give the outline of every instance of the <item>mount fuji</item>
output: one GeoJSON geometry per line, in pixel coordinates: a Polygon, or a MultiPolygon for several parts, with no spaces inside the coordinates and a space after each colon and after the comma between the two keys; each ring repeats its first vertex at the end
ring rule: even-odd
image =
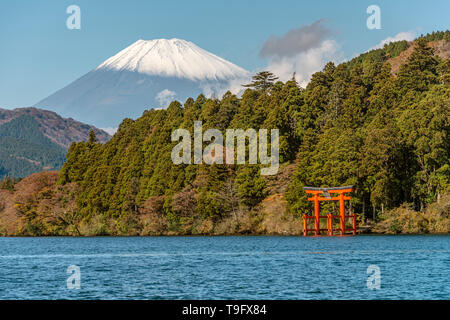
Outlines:
{"type": "Polygon", "coordinates": [[[249,79],[249,72],[244,69],[201,48],[191,42],[179,39],[157,39],[155,40],[139,40],[102,63],[98,67],[84,75],[70,84],[34,105],[36,107],[51,110],[67,117],[71,117],[84,122],[94,124],[98,127],[116,127],[125,118],[137,118],[146,109],[166,107],[173,99],[182,102],[189,97],[196,98],[201,92],[207,96],[215,95],[219,96],[232,87],[239,87],[249,79]]]}

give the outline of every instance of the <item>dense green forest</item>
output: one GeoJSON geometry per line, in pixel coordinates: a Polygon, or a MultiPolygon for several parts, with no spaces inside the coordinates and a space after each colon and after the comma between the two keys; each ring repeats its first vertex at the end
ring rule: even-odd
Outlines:
{"type": "Polygon", "coordinates": [[[26,115],[22,115],[14,119],[1,125],[0,128],[0,179],[8,176],[17,178],[21,177],[25,177],[35,172],[41,171],[45,169],[52,170],[61,168],[65,160],[66,150],[54,143],[48,138],[43,135],[39,128],[39,124],[33,117],[26,115]]]}
{"type": "Polygon", "coordinates": [[[258,73],[240,98],[228,92],[221,99],[198,96],[195,100],[190,98],[182,105],[174,100],[166,110],[148,110],[138,120],[125,119],[112,139],[104,144],[96,143],[94,134],[87,142],[73,143],[68,152],[64,166],[60,170],[56,187],[48,189],[33,200],[36,204],[43,199],[66,199],[57,206],[71,222],[63,224],[41,218],[35,204],[21,205],[23,218],[35,228],[28,234],[69,233],[68,225],[75,226],[78,234],[83,234],[83,226],[90,225],[89,234],[168,234],[185,234],[254,232],[254,228],[241,226],[256,225],[264,219],[259,212],[281,197],[284,215],[279,217],[292,224],[299,222],[299,215],[311,211],[302,186],[318,187],[354,185],[356,189],[352,202],[353,209],[361,215],[361,219],[386,219],[389,212],[402,206],[413,212],[424,212],[429,205],[446,197],[450,191],[450,60],[435,55],[430,41],[449,43],[450,31],[424,36],[415,41],[412,49],[406,41],[392,43],[381,49],[370,51],[339,65],[328,63],[322,71],[315,73],[305,89],[299,87],[294,78],[284,83],[269,72],[258,73]],[[171,162],[171,150],[178,143],[170,141],[172,131],[181,127],[193,132],[193,123],[197,120],[203,121],[203,129],[216,128],[224,132],[226,128],[280,129],[280,167],[277,176],[260,176],[260,165],[176,165],[171,162]],[[394,75],[390,62],[409,49],[410,53],[394,75]],[[233,228],[213,229],[225,221],[233,228]]]}

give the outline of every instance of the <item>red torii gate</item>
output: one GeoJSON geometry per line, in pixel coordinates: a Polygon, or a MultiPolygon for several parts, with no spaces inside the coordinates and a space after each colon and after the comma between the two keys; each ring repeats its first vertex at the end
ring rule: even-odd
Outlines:
{"type": "Polygon", "coordinates": [[[342,187],[319,188],[311,187],[304,187],[305,193],[314,195],[307,200],[314,202],[314,216],[303,215],[303,221],[304,225],[303,230],[303,235],[306,237],[311,230],[316,236],[320,235],[321,231],[327,231],[327,235],[331,236],[334,235],[334,230],[339,231],[340,235],[344,235],[347,231],[352,231],[352,235],[356,235],[356,214],[345,215],[345,200],[349,200],[352,198],[346,195],[354,190],[353,186],[346,186],[342,187]],[[339,200],[340,214],[338,215],[329,214],[326,216],[320,216],[319,211],[319,201],[332,201],[335,200],[339,200]],[[321,217],[327,219],[327,229],[320,229],[320,221],[321,217]],[[352,218],[352,228],[345,228],[345,218],[352,218]],[[314,229],[307,229],[307,223],[308,219],[314,219],[314,229]],[[333,229],[333,219],[340,219],[340,228],[333,229]],[[330,194],[339,194],[333,197],[330,194]]]}

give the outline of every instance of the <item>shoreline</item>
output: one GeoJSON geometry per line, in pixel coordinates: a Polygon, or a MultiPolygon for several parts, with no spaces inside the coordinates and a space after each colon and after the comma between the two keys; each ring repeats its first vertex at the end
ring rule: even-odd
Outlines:
{"type": "Polygon", "coordinates": [[[450,236],[450,233],[400,233],[396,234],[388,233],[360,233],[362,234],[352,235],[350,234],[341,236],[341,235],[328,236],[328,235],[313,236],[293,235],[271,234],[219,234],[197,235],[92,235],[82,236],[60,235],[25,236],[24,235],[12,236],[0,236],[0,240],[2,238],[149,238],[147,237],[156,238],[169,238],[192,237],[198,238],[205,237],[277,237],[283,237],[287,238],[291,237],[306,238],[334,238],[347,237],[370,236],[450,236]]]}

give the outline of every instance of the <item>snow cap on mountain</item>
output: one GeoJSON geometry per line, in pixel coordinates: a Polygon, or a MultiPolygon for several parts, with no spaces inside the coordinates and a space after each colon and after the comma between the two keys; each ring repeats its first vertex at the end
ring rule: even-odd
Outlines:
{"type": "Polygon", "coordinates": [[[97,70],[101,69],[124,70],[136,72],[151,75],[182,78],[193,80],[225,80],[244,77],[248,76],[248,72],[234,64],[223,59],[201,48],[189,41],[174,38],[172,39],[139,40],[110,58],[98,66],[97,70]]]}

